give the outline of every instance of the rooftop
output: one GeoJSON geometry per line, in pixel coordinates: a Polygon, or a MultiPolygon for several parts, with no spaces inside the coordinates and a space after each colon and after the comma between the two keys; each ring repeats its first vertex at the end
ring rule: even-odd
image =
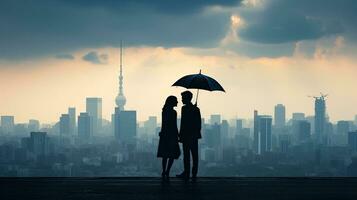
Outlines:
{"type": "Polygon", "coordinates": [[[114,199],[118,200],[129,199],[164,199],[170,200],[183,199],[187,200],[192,199],[219,199],[223,200],[230,199],[304,199],[357,199],[357,178],[199,178],[196,183],[189,182],[187,183],[179,179],[173,178],[168,182],[162,182],[160,178],[111,178],[0,178],[0,191],[1,199],[84,199],[114,199]]]}

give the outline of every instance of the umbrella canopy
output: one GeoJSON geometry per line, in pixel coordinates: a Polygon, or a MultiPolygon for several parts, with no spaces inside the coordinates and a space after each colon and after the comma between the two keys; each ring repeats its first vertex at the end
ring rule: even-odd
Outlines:
{"type": "Polygon", "coordinates": [[[199,74],[195,74],[187,75],[181,78],[175,82],[172,86],[180,86],[189,89],[201,89],[211,91],[221,91],[225,92],[225,91],[221,85],[214,79],[206,75],[202,74],[201,75],[201,70],[199,74]]]}
{"type": "Polygon", "coordinates": [[[221,91],[225,92],[225,91],[221,85],[214,79],[206,75],[202,74],[201,73],[201,69],[199,73],[200,74],[195,74],[187,75],[181,78],[175,82],[172,86],[180,86],[189,89],[197,89],[196,100],[196,105],[197,103],[199,89],[201,89],[209,91],[221,91]]]}

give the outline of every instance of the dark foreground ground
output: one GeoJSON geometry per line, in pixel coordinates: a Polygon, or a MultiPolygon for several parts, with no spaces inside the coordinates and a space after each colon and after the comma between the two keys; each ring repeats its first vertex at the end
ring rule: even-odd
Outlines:
{"type": "Polygon", "coordinates": [[[346,199],[357,200],[357,178],[199,178],[196,183],[186,183],[181,180],[173,178],[169,183],[164,183],[158,178],[0,178],[0,199],[4,200],[11,199],[20,199],[24,200],[29,199],[74,199],[78,200],[83,199],[87,200],[92,199],[115,199],[119,200],[130,199],[138,199],[142,200],[149,199],[163,199],[168,200],[183,199],[187,200],[214,199],[222,200],[231,199],[262,199],[266,200],[273,199],[346,199]]]}

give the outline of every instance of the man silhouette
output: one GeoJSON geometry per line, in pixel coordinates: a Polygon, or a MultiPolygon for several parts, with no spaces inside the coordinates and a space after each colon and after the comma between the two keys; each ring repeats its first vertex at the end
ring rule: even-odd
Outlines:
{"type": "Polygon", "coordinates": [[[176,176],[188,180],[190,176],[190,152],[192,155],[192,161],[193,159],[192,168],[192,180],[195,181],[197,176],[198,166],[198,141],[201,137],[201,116],[199,108],[191,103],[192,98],[193,94],[189,91],[185,91],[181,93],[183,106],[181,112],[181,123],[180,127],[179,136],[180,141],[183,145],[184,167],[184,172],[176,176]]]}

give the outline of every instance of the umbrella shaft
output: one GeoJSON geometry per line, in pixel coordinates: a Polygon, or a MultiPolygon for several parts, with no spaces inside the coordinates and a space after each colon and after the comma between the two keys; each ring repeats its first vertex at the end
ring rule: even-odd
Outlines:
{"type": "Polygon", "coordinates": [[[197,106],[197,102],[199,93],[199,89],[197,89],[196,98],[196,103],[195,103],[197,106]]]}

